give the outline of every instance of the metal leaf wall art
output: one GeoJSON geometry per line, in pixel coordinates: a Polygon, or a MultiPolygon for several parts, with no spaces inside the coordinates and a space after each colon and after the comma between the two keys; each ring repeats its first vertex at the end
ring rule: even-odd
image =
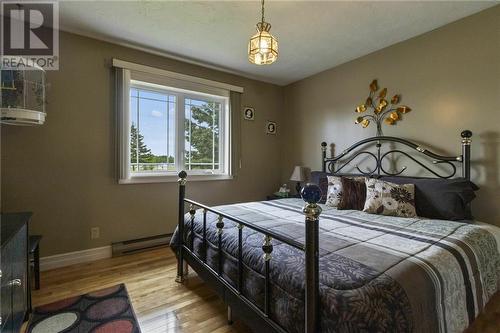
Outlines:
{"type": "Polygon", "coordinates": [[[402,120],[402,114],[405,114],[411,111],[410,107],[404,105],[400,105],[401,99],[401,95],[397,94],[392,97],[389,103],[386,98],[387,94],[387,88],[379,89],[377,80],[375,79],[369,85],[370,90],[369,95],[364,103],[355,108],[355,112],[360,114],[367,113],[357,117],[355,123],[360,125],[364,128],[368,127],[371,122],[375,122],[377,126],[377,136],[383,136],[382,127],[382,121],[389,125],[395,125],[397,122],[402,120]],[[368,114],[371,110],[373,114],[368,114]]]}

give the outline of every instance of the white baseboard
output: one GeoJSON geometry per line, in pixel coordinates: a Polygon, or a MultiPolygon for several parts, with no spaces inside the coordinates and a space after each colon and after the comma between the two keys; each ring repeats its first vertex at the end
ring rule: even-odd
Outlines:
{"type": "Polygon", "coordinates": [[[93,261],[101,259],[110,258],[112,255],[111,246],[109,245],[107,246],[78,251],[60,254],[40,258],[40,270],[43,271],[66,266],[93,261]]]}

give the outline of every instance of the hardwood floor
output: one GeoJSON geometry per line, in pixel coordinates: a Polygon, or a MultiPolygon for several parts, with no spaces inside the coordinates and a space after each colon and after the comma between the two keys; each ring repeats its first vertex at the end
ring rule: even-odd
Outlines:
{"type": "Polygon", "coordinates": [[[41,273],[41,289],[33,292],[33,306],[45,304],[68,297],[111,286],[120,283],[125,283],[140,324],[143,333],[176,332],[192,333],[199,332],[215,332],[219,333],[232,332],[251,332],[238,321],[231,325],[227,325],[227,315],[226,308],[212,290],[205,286],[193,271],[189,269],[190,275],[185,284],[179,284],[174,281],[176,274],[176,260],[171,250],[167,248],[163,248],[126,256],[101,260],[90,263],[74,265],[41,273]]]}
{"type": "MultiPolygon", "coordinates": [[[[41,289],[33,292],[33,305],[36,306],[121,283],[125,283],[127,287],[143,333],[204,332],[213,332],[222,333],[227,332],[250,333],[250,330],[236,319],[233,325],[227,325],[226,308],[212,290],[203,283],[191,269],[188,281],[183,284],[174,283],[176,272],[176,261],[171,249],[163,248],[146,252],[115,258],[101,260],[90,263],[74,265],[41,273],[41,289]]],[[[500,331],[500,293],[497,293],[492,301],[488,304],[487,311],[478,318],[467,333],[496,333],[500,331]]]]}

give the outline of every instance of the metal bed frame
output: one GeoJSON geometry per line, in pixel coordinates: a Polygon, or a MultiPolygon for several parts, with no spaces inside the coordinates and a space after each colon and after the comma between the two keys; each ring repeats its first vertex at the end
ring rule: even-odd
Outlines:
{"type": "MultiPolygon", "coordinates": [[[[254,330],[262,330],[266,332],[286,332],[279,324],[270,317],[270,305],[272,301],[270,293],[270,262],[273,249],[272,238],[304,252],[306,265],[305,276],[305,333],[320,333],[319,300],[319,219],[321,208],[318,204],[322,193],[317,185],[307,184],[302,191],[302,198],[306,203],[303,209],[305,216],[305,245],[283,235],[252,224],[185,197],[187,174],[184,170],[179,173],[178,240],[176,246],[178,263],[176,281],[182,283],[187,273],[186,263],[193,268],[204,281],[213,287],[228,307],[228,322],[232,323],[233,314],[243,321],[254,330]],[[264,289],[264,305],[262,309],[243,294],[243,255],[242,229],[246,227],[263,234],[263,252],[265,284],[264,289]],[[207,246],[206,231],[206,217],[208,211],[219,215],[216,225],[218,234],[217,255],[218,264],[216,270],[207,264],[206,255],[202,259],[193,251],[194,235],[194,219],[197,207],[203,210],[203,245],[206,253],[207,246]],[[238,271],[236,287],[223,277],[222,257],[222,235],[226,220],[236,223],[238,228],[238,271]],[[189,204],[189,213],[191,238],[184,241],[185,203],[189,204]]],[[[331,174],[339,174],[345,166],[360,156],[368,156],[374,159],[375,165],[371,171],[363,171],[356,165],[356,169],[365,176],[399,176],[406,170],[405,166],[400,171],[391,172],[384,169],[383,162],[389,155],[398,154],[405,156],[438,178],[450,178],[455,176],[457,172],[456,164],[461,165],[461,178],[470,179],[471,131],[465,130],[461,133],[462,141],[462,153],[458,156],[445,156],[434,153],[406,139],[386,136],[372,137],[357,142],[335,157],[326,158],[327,142],[321,142],[322,160],[322,170],[331,174]],[[434,165],[443,163],[450,167],[450,171],[443,175],[406,152],[398,149],[392,149],[385,152],[380,151],[384,142],[403,144],[432,159],[434,165]],[[364,150],[358,151],[357,148],[375,143],[376,153],[364,150]],[[346,157],[351,152],[352,156],[346,157]]]]}

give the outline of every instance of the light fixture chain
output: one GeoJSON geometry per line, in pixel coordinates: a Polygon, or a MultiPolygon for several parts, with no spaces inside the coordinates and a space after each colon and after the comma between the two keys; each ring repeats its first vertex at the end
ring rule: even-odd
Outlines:
{"type": "Polygon", "coordinates": [[[263,24],[264,20],[264,16],[265,12],[264,14],[265,8],[264,10],[265,6],[264,8],[264,1],[266,0],[262,0],[261,3],[262,7],[261,11],[262,15],[261,21],[263,24]]]}

